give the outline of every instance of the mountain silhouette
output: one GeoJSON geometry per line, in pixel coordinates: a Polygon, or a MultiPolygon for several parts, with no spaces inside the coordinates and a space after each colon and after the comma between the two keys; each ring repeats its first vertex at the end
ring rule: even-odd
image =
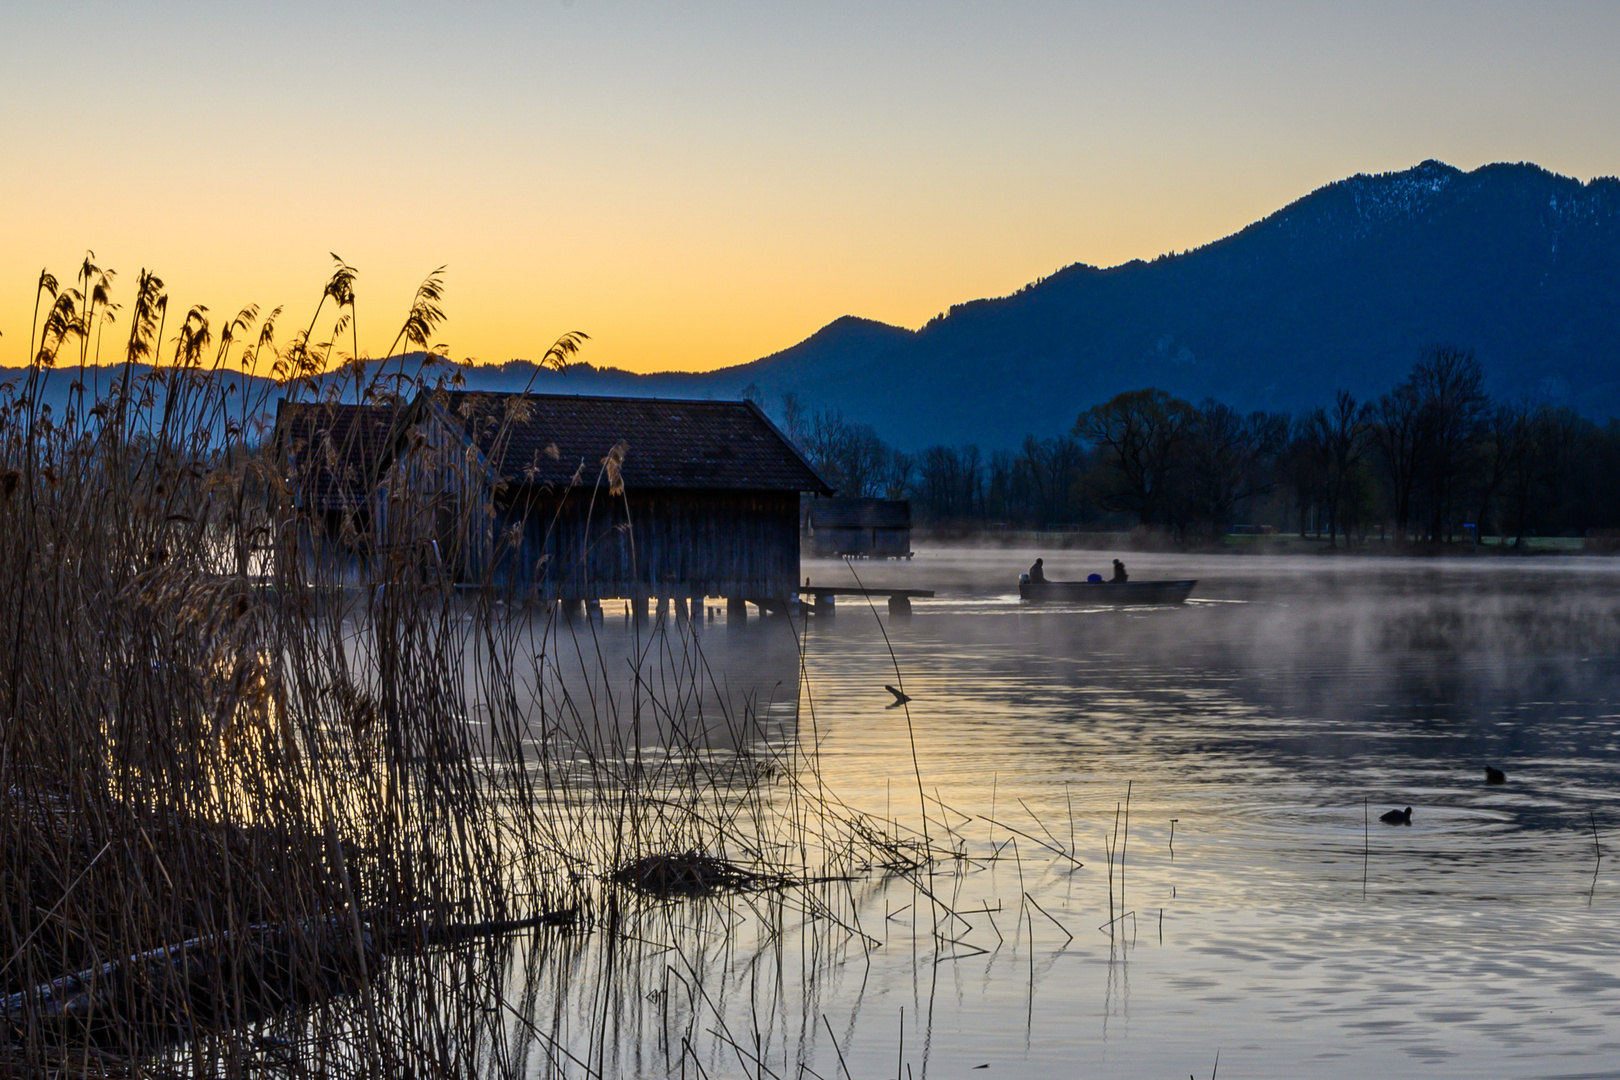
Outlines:
{"type": "Polygon", "coordinates": [[[1235,234],[1196,250],[1107,268],[1073,264],[1006,297],[963,302],[916,331],[846,315],[790,348],[756,361],[709,372],[641,374],[579,363],[564,372],[538,372],[526,361],[461,369],[468,388],[551,392],[702,397],[756,396],[776,416],[789,391],[811,409],[836,409],[903,448],[972,441],[988,449],[1014,446],[1027,432],[1046,436],[1071,429],[1081,411],[1121,391],[1152,386],[1194,401],[1211,396],[1241,409],[1300,410],[1328,403],[1341,387],[1365,399],[1386,391],[1406,374],[1424,346],[1442,343],[1476,351],[1493,396],[1568,405],[1598,420],[1620,414],[1620,181],[1606,177],[1583,183],[1528,164],[1495,164],[1466,173],[1432,159],[1406,171],[1353,177],[1323,187],[1235,234]]]}
{"type": "Polygon", "coordinates": [[[839,319],[796,346],[752,363],[698,375],[634,376],[582,367],[541,378],[547,390],[734,395],[753,385],[771,408],[789,390],[813,407],[837,408],[903,447],[973,441],[988,447],[1011,446],[1026,432],[1049,434],[1070,428],[1080,411],[1123,390],[1154,385],[1191,400],[1212,396],[1242,409],[1297,410],[1327,403],[1341,386],[1364,398],[1383,392],[1403,377],[1425,344],[1445,343],[1476,350],[1495,396],[1570,405],[1598,419],[1620,414],[1620,182],[1608,177],[1584,183],[1527,164],[1486,166],[1467,173],[1433,160],[1403,172],[1355,176],[1322,188],[1235,234],[1194,251],[1108,268],[1074,264],[1007,297],[961,303],[917,332],[852,318],[839,319]]]}
{"type": "Polygon", "coordinates": [[[847,315],[822,328],[802,342],[758,361],[702,373],[676,372],[637,374],[625,370],[582,363],[570,364],[566,372],[542,371],[536,377],[533,364],[516,360],[503,365],[461,369],[471,389],[518,389],[535,376],[534,390],[555,393],[610,394],[707,397],[738,397],[752,388],[764,396],[766,407],[776,411],[782,393],[793,391],[812,395],[807,404],[817,407],[827,406],[826,388],[860,375],[872,360],[916,336],[912,330],[847,315]]]}

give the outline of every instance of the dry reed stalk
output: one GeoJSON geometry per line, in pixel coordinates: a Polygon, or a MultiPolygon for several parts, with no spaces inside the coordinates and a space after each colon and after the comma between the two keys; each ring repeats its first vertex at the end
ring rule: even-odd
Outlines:
{"type": "MultiPolygon", "coordinates": [[[[407,399],[443,387],[442,348],[425,345],[442,315],[437,271],[420,288],[400,338],[427,351],[414,375],[368,370],[358,349],[353,269],[340,262],[324,292],[354,348],[340,380],[320,378],[333,344],[311,341],[317,321],[278,351],[271,316],[246,308],[215,335],[205,308],[191,307],[160,363],[168,300],[156,275],[139,275],[121,371],[86,408],[82,365],[110,307],[110,274],[86,260],[75,291],[42,274],[36,300],[51,296],[25,384],[0,393],[0,756],[1,1074],[291,1075],[500,1074],[539,1052],[561,1072],[604,1073],[535,1021],[536,963],[579,947],[545,928],[519,961],[511,935],[562,918],[621,937],[663,908],[612,883],[611,872],[645,858],[690,851],[761,880],[802,882],[803,916],[871,947],[836,886],[880,867],[913,876],[942,857],[928,840],[845,806],[822,783],[811,743],[770,718],[771,702],[730,703],[690,627],[636,629],[625,675],[596,631],[503,595],[476,544],[499,489],[474,485],[451,491],[408,483],[407,461],[386,476],[355,467],[358,430],[323,448],[341,485],[390,493],[385,521],[357,502],[322,522],[266,432],[272,394],[332,406],[351,377],[356,400],[391,405],[403,425],[407,399]],[[52,364],[78,338],[78,406],[55,418],[42,401],[52,364]],[[85,996],[73,1023],[62,1023],[42,989],[71,976],[85,996]],[[242,380],[270,356],[279,384],[242,380]],[[452,538],[424,562],[431,536],[452,538]]],[[[581,485],[583,497],[622,498],[612,475],[581,485]]],[[[567,335],[546,355],[562,365],[583,335],[567,335]]],[[[789,909],[779,902],[763,914],[775,926],[789,909]]]]}

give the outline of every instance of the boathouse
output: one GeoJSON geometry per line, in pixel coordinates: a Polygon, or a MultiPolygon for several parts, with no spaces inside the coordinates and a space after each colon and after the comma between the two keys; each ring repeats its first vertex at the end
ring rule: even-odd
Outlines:
{"type": "Polygon", "coordinates": [[[318,563],[351,584],[364,573],[363,562],[371,547],[374,523],[379,511],[377,479],[380,465],[390,457],[396,422],[403,416],[403,408],[279,400],[270,447],[300,520],[299,545],[307,570],[318,563]]]}
{"type": "MultiPolygon", "coordinates": [[[[650,598],[674,598],[678,609],[707,597],[727,597],[736,612],[745,600],[767,609],[784,609],[798,582],[800,493],[831,494],[831,489],[759,408],[750,402],[426,390],[415,400],[399,428],[383,484],[437,490],[456,504],[435,518],[435,548],[460,583],[491,585],[531,600],[574,602],[626,598],[641,612],[650,598]]],[[[401,536],[404,524],[396,521],[385,531],[401,536]]]]}
{"type": "Polygon", "coordinates": [[[912,553],[910,543],[911,521],[909,501],[868,498],[816,499],[809,508],[809,527],[812,550],[816,555],[836,557],[911,558],[912,553]]]}

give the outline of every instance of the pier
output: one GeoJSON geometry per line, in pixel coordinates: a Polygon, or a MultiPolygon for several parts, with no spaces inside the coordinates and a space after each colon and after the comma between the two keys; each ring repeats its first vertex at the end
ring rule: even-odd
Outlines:
{"type": "Polygon", "coordinates": [[[893,616],[908,616],[911,612],[911,599],[915,597],[932,598],[935,594],[933,590],[921,589],[811,586],[808,582],[797,590],[799,596],[811,598],[811,604],[807,610],[821,617],[830,617],[836,614],[835,598],[839,596],[878,597],[887,598],[889,613],[893,616]]]}

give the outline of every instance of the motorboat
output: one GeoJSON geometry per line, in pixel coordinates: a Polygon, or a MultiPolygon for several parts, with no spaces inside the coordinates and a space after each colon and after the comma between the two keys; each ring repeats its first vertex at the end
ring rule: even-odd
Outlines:
{"type": "Polygon", "coordinates": [[[1110,606],[1182,604],[1197,585],[1197,580],[1153,580],[1118,582],[1058,581],[1031,581],[1028,574],[1020,576],[1019,589],[1020,599],[1028,601],[1052,601],[1110,606]]]}

